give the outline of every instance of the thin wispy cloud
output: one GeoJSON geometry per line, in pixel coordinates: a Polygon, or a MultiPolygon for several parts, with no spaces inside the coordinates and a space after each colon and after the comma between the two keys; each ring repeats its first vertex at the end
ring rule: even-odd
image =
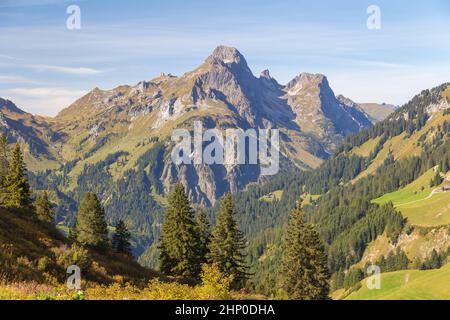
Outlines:
{"type": "Polygon", "coordinates": [[[82,67],[69,67],[63,66],[45,65],[41,64],[43,65],[27,65],[28,68],[34,69],[40,71],[47,71],[56,72],[73,75],[97,75],[103,73],[103,71],[97,69],[82,67]]]}
{"type": "Polygon", "coordinates": [[[103,73],[103,71],[98,69],[87,67],[73,67],[57,65],[39,64],[25,64],[22,59],[18,59],[14,57],[6,55],[0,55],[0,60],[5,60],[2,62],[0,61],[0,67],[7,67],[5,66],[11,67],[26,68],[35,70],[40,71],[46,71],[62,73],[70,75],[97,75],[103,73]]]}
{"type": "Polygon", "coordinates": [[[33,87],[29,88],[25,87],[18,87],[16,88],[7,89],[1,93],[5,95],[4,97],[11,100],[21,108],[24,109],[28,112],[36,114],[40,114],[53,116],[57,114],[61,109],[66,107],[87,93],[87,91],[61,87],[33,87]]]}
{"type": "Polygon", "coordinates": [[[20,76],[3,75],[0,75],[0,83],[13,83],[18,84],[16,83],[31,84],[36,84],[40,82],[24,77],[20,76]]]}

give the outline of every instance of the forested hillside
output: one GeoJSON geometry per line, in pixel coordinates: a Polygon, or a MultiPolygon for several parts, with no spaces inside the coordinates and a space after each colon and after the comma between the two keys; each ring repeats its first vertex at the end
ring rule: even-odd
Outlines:
{"type": "MultiPolygon", "coordinates": [[[[249,187],[246,192],[234,195],[239,209],[239,220],[250,239],[250,259],[254,268],[254,287],[267,293],[271,292],[275,281],[274,276],[279,261],[281,236],[287,213],[301,196],[311,204],[305,206],[307,220],[315,224],[322,237],[326,241],[328,250],[328,266],[334,274],[334,288],[341,287],[346,276],[348,282],[356,283],[363,275],[353,275],[347,271],[360,261],[368,245],[380,236],[385,235],[395,244],[399,236],[412,231],[420,227],[409,222],[408,217],[402,214],[401,207],[394,207],[394,203],[373,201],[382,196],[405,187],[436,166],[436,175],[445,177],[450,167],[450,122],[448,84],[429,90],[423,91],[385,120],[368,129],[346,139],[335,156],[316,170],[309,172],[299,172],[278,177],[263,185],[249,187]],[[281,198],[270,201],[261,201],[264,196],[277,191],[281,192],[281,198]],[[355,152],[366,144],[370,144],[372,150],[365,154],[355,152]]],[[[445,178],[437,178],[427,182],[438,188],[445,186],[445,178]]],[[[440,250],[441,260],[445,260],[447,247],[440,250]]],[[[440,214],[448,217],[450,213],[448,208],[440,214]]],[[[434,247],[428,247],[426,252],[430,256],[434,247]]],[[[416,268],[427,261],[416,262],[416,268]]],[[[404,267],[410,267],[413,261],[409,261],[404,267]]],[[[448,192],[441,195],[448,199],[448,192]]],[[[386,258],[389,252],[385,251],[386,258]]]]}

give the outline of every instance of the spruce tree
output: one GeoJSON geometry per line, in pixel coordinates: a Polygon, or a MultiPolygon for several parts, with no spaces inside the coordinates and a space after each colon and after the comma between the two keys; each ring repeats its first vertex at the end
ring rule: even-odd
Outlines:
{"type": "Polygon", "coordinates": [[[279,274],[281,287],[287,295],[289,299],[296,300],[321,300],[328,299],[329,289],[329,274],[327,266],[327,259],[324,247],[320,239],[318,234],[311,225],[307,224],[303,221],[304,217],[300,201],[291,213],[289,221],[283,241],[283,255],[279,274]]]}
{"type": "Polygon", "coordinates": [[[47,190],[39,194],[38,195],[35,204],[36,210],[36,214],[39,219],[50,223],[54,221],[54,215],[53,206],[49,199],[47,190]]]}
{"type": "Polygon", "coordinates": [[[130,256],[132,255],[131,248],[130,240],[131,234],[128,230],[124,221],[120,219],[116,225],[115,227],[115,231],[112,238],[112,247],[115,252],[125,254],[130,256]]]}
{"type": "Polygon", "coordinates": [[[434,177],[430,182],[430,187],[436,187],[440,185],[444,180],[441,176],[440,170],[438,169],[437,169],[434,177]]]}
{"type": "Polygon", "coordinates": [[[196,219],[196,223],[199,240],[199,252],[200,262],[201,264],[206,263],[207,255],[209,251],[208,248],[210,240],[210,225],[206,215],[205,210],[201,209],[197,212],[196,219]]]}
{"type": "Polygon", "coordinates": [[[102,249],[106,249],[108,245],[108,231],[105,219],[105,212],[99,200],[95,194],[88,192],[84,196],[80,203],[77,216],[76,229],[77,241],[84,245],[95,247],[102,249]]]}
{"type": "Polygon", "coordinates": [[[236,289],[242,287],[248,277],[247,267],[245,260],[246,241],[244,235],[239,229],[234,217],[235,215],[231,194],[227,192],[221,200],[219,213],[217,218],[217,222],[212,231],[210,239],[208,259],[210,263],[217,264],[221,272],[226,276],[233,275],[233,280],[232,287],[236,289]]]}
{"type": "Polygon", "coordinates": [[[8,148],[7,139],[6,137],[3,133],[0,137],[0,204],[3,204],[5,200],[6,194],[6,179],[8,172],[8,148]]]}
{"type": "Polygon", "coordinates": [[[199,239],[197,229],[195,222],[194,212],[190,204],[182,183],[177,183],[168,198],[168,204],[165,215],[165,219],[161,231],[161,236],[159,248],[160,250],[160,268],[163,273],[170,275],[188,277],[198,277],[200,272],[199,239]]]}
{"type": "Polygon", "coordinates": [[[8,169],[8,173],[6,177],[6,189],[5,206],[9,207],[24,208],[31,208],[32,204],[30,187],[28,181],[26,165],[25,165],[20,147],[20,146],[17,142],[12,153],[10,163],[8,169]]]}

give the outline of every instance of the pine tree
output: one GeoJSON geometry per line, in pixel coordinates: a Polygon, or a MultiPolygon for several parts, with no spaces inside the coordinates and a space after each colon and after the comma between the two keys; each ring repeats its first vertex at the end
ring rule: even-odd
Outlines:
{"type": "Polygon", "coordinates": [[[11,156],[11,160],[8,169],[8,173],[6,177],[6,193],[5,204],[7,207],[26,208],[31,208],[32,204],[30,187],[28,181],[26,165],[25,165],[19,143],[16,143],[11,156]]]}
{"type": "Polygon", "coordinates": [[[39,194],[38,195],[35,204],[36,210],[36,214],[39,219],[50,223],[54,221],[54,215],[53,206],[49,199],[47,190],[39,194]]]}
{"type": "Polygon", "coordinates": [[[196,225],[200,244],[199,247],[200,264],[206,263],[207,259],[207,255],[209,251],[208,248],[210,240],[210,225],[206,215],[205,210],[201,209],[197,212],[196,219],[196,225]]]}
{"type": "Polygon", "coordinates": [[[102,249],[106,249],[108,245],[108,234],[107,225],[105,221],[105,212],[97,196],[93,193],[86,193],[80,203],[77,216],[76,229],[77,241],[84,245],[88,245],[102,249]]]}
{"type": "Polygon", "coordinates": [[[430,187],[436,187],[442,184],[443,180],[444,180],[441,176],[440,170],[438,169],[437,169],[434,177],[430,182],[430,187]]]}
{"type": "Polygon", "coordinates": [[[130,240],[131,234],[128,230],[123,220],[119,220],[115,227],[115,231],[112,238],[112,247],[115,252],[125,254],[130,256],[132,255],[131,248],[130,240]]]}
{"type": "Polygon", "coordinates": [[[435,249],[432,250],[431,256],[428,260],[426,264],[427,269],[438,269],[442,266],[441,259],[439,255],[435,249]]]}
{"type": "Polygon", "coordinates": [[[161,238],[159,247],[160,251],[160,268],[163,273],[170,275],[189,277],[198,277],[200,270],[199,245],[199,239],[194,218],[194,212],[190,205],[189,201],[182,184],[178,182],[175,186],[173,191],[168,198],[168,206],[165,215],[165,220],[161,230],[161,238]]]}
{"type": "Polygon", "coordinates": [[[291,213],[290,218],[283,241],[283,255],[280,270],[280,284],[290,300],[321,300],[328,299],[329,289],[329,274],[327,264],[327,259],[324,247],[320,239],[318,234],[311,225],[307,224],[302,220],[304,216],[301,207],[301,201],[291,213]]]}
{"type": "Polygon", "coordinates": [[[8,172],[8,147],[6,135],[2,134],[0,137],[0,204],[4,204],[4,202],[6,198],[6,188],[7,184],[6,183],[6,179],[8,172]]]}
{"type": "Polygon", "coordinates": [[[232,198],[230,193],[226,193],[221,200],[219,213],[217,218],[217,222],[212,231],[210,241],[208,258],[209,262],[217,264],[222,273],[227,276],[233,276],[233,288],[240,288],[244,285],[248,275],[244,252],[246,248],[246,241],[243,233],[239,230],[236,222],[234,218],[235,213],[233,205],[232,198]]]}

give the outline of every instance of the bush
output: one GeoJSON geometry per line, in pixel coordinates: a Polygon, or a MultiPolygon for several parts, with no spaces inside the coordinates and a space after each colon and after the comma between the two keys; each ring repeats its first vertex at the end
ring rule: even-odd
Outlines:
{"type": "Polygon", "coordinates": [[[60,247],[53,250],[56,259],[56,263],[61,266],[65,269],[72,265],[76,265],[83,270],[89,270],[92,264],[92,260],[90,256],[88,251],[80,245],[76,244],[72,244],[70,248],[66,245],[60,247]]]}
{"type": "Polygon", "coordinates": [[[41,258],[38,261],[37,267],[39,271],[46,271],[47,269],[52,263],[51,259],[48,257],[45,256],[41,258]]]}
{"type": "Polygon", "coordinates": [[[226,277],[221,273],[217,264],[208,265],[204,264],[202,267],[202,271],[201,275],[202,285],[199,289],[200,298],[201,300],[220,299],[230,299],[230,293],[229,289],[231,284],[233,280],[233,276],[228,276],[226,277]]]}

